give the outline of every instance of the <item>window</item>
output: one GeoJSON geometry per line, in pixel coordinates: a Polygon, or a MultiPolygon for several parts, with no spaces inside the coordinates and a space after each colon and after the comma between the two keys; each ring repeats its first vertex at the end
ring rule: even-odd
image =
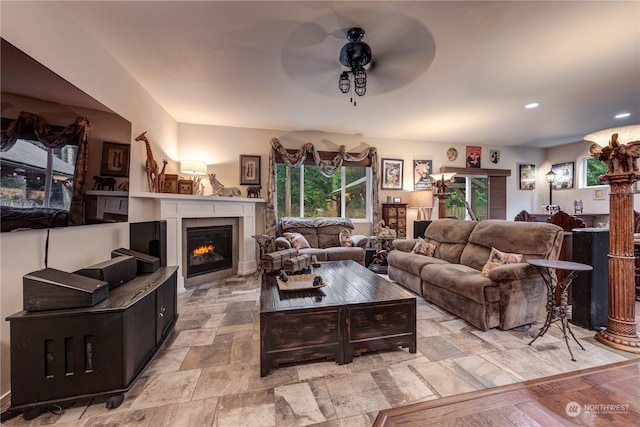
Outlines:
{"type": "Polygon", "coordinates": [[[349,166],[343,167],[331,177],[323,176],[316,165],[306,165],[294,168],[282,163],[278,163],[276,169],[276,207],[277,217],[291,216],[308,217],[320,217],[329,216],[346,217],[356,221],[370,221],[371,215],[371,167],[349,166]]]}
{"type": "Polygon", "coordinates": [[[77,146],[69,145],[59,148],[48,148],[38,141],[18,139],[15,144],[10,150],[0,153],[1,161],[0,194],[1,205],[21,208],[34,207],[47,207],[69,209],[71,202],[74,170],[77,153],[77,146]]]}
{"type": "Polygon", "coordinates": [[[488,178],[485,176],[464,176],[456,175],[455,182],[450,185],[448,189],[450,195],[447,199],[447,208],[446,213],[447,217],[454,217],[458,219],[472,219],[467,206],[472,210],[477,220],[483,220],[488,218],[488,207],[487,198],[488,178]]]}
{"type": "Polygon", "coordinates": [[[608,172],[608,167],[606,163],[589,156],[580,158],[580,188],[597,187],[607,185],[598,179],[599,176],[608,172]]]}

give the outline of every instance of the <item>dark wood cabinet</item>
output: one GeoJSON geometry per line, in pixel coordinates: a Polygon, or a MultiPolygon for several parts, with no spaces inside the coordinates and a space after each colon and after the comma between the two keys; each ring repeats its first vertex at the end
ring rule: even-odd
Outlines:
{"type": "Polygon", "coordinates": [[[406,211],[407,203],[382,203],[382,219],[389,228],[396,231],[398,238],[406,238],[406,211]]]}
{"type": "Polygon", "coordinates": [[[108,298],[91,307],[30,312],[22,311],[6,318],[10,322],[11,340],[11,409],[33,409],[60,402],[101,395],[110,396],[106,406],[117,407],[122,401],[124,392],[128,390],[153,357],[169,334],[177,319],[177,267],[163,267],[154,273],[141,275],[110,291],[108,298]]]}

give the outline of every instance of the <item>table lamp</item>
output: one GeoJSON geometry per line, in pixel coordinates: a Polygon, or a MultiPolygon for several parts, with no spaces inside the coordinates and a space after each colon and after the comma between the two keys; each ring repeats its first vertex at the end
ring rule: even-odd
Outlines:
{"type": "Polygon", "coordinates": [[[190,160],[181,160],[181,173],[192,175],[192,179],[194,182],[194,193],[199,194],[201,189],[200,189],[202,177],[206,175],[207,171],[207,165],[204,161],[190,160]]]}
{"type": "Polygon", "coordinates": [[[446,200],[449,196],[448,190],[448,186],[455,181],[456,172],[449,172],[447,173],[442,173],[430,175],[429,177],[431,181],[432,185],[435,190],[432,197],[437,197],[439,201],[438,208],[438,218],[446,218],[446,200]]]}
{"type": "Polygon", "coordinates": [[[433,203],[433,192],[430,190],[419,190],[413,191],[410,195],[409,208],[414,208],[418,210],[417,215],[417,221],[431,220],[432,211],[433,203]]]}

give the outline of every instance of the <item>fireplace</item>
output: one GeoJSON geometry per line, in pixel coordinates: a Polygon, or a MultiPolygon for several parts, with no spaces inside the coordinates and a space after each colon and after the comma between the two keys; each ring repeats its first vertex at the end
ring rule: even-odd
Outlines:
{"type": "Polygon", "coordinates": [[[231,268],[233,263],[232,242],[232,225],[226,225],[224,226],[195,227],[187,228],[186,232],[187,244],[187,278],[231,268]]]}
{"type": "Polygon", "coordinates": [[[215,280],[233,276],[238,273],[239,246],[238,244],[239,224],[238,218],[185,218],[182,222],[182,262],[185,287],[197,286],[215,280]]]}

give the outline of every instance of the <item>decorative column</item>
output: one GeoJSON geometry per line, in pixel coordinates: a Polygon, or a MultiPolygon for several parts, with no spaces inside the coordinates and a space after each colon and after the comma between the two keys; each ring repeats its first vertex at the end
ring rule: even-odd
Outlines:
{"type": "MultiPolygon", "coordinates": [[[[598,142],[590,147],[590,152],[593,157],[607,163],[609,171],[598,178],[610,186],[610,226],[608,288],[609,303],[608,310],[608,324],[606,329],[597,333],[595,339],[603,344],[617,349],[634,353],[640,353],[640,341],[638,337],[635,316],[635,268],[634,245],[634,205],[632,184],[640,179],[640,174],[635,160],[640,156],[640,141],[630,140],[630,127],[616,129],[610,129],[586,136],[585,140],[598,142]],[[612,136],[608,145],[602,147],[597,144],[603,145],[602,133],[612,136]],[[625,145],[618,142],[617,130],[629,142],[625,145]]],[[[640,126],[634,127],[640,132],[640,126]]]]}

